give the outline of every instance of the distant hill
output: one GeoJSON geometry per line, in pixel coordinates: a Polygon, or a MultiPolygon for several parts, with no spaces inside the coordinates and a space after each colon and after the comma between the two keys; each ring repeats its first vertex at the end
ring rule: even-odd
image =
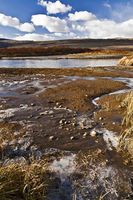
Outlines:
{"type": "Polygon", "coordinates": [[[63,46],[71,48],[133,48],[133,40],[131,39],[75,39],[67,40],[49,41],[20,41],[10,40],[2,38],[0,40],[0,48],[13,47],[38,47],[36,46],[48,47],[63,46]]]}

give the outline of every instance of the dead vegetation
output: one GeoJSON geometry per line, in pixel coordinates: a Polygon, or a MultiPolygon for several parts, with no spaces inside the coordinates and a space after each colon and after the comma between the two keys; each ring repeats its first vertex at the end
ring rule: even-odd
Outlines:
{"type": "Polygon", "coordinates": [[[108,160],[107,159],[106,153],[99,149],[88,150],[86,153],[80,153],[77,157],[77,167],[81,174],[77,176],[77,178],[74,183],[77,193],[76,195],[77,199],[82,195],[82,199],[86,200],[91,199],[102,200],[123,199],[127,199],[128,196],[129,198],[132,193],[132,192],[129,175],[126,170],[125,170],[119,166],[116,161],[114,166],[109,164],[110,161],[108,160]]]}
{"type": "Polygon", "coordinates": [[[0,167],[0,199],[3,200],[38,200],[45,200],[46,198],[47,191],[50,186],[52,183],[52,179],[50,174],[48,171],[47,167],[47,163],[44,161],[38,161],[40,162],[36,162],[29,165],[25,165],[13,164],[6,166],[0,167]]]}
{"type": "Polygon", "coordinates": [[[121,60],[120,58],[119,65],[124,66],[133,66],[133,55],[129,55],[131,56],[124,56],[121,60]]]}
{"type": "Polygon", "coordinates": [[[99,79],[95,80],[79,80],[73,81],[64,85],[57,87],[58,88],[49,89],[40,95],[40,98],[47,98],[47,100],[52,102],[54,103],[58,102],[62,105],[67,107],[73,110],[80,111],[92,111],[93,108],[94,110],[94,106],[92,103],[92,99],[94,98],[113,91],[126,87],[125,84],[115,81],[99,79]]]}
{"type": "Polygon", "coordinates": [[[42,69],[36,68],[37,69],[31,68],[26,68],[28,69],[20,68],[16,68],[14,71],[14,68],[0,68],[0,71],[1,77],[15,76],[32,75],[39,74],[44,75],[49,77],[50,76],[56,76],[54,77],[63,76],[71,76],[92,77],[122,77],[133,78],[133,74],[129,72],[120,70],[118,70],[118,66],[116,69],[114,68],[110,70],[107,69],[103,67],[97,67],[95,68],[89,67],[87,68],[60,68],[56,69],[54,68],[46,68],[42,69]]]}
{"type": "Polygon", "coordinates": [[[1,48],[0,51],[0,57],[19,57],[36,56],[44,56],[59,55],[63,55],[77,53],[91,52],[91,50],[87,48],[88,49],[78,48],[72,48],[65,46],[59,47],[61,46],[47,47],[43,47],[39,46],[37,47],[19,47],[5,48],[1,48]]]}
{"type": "Polygon", "coordinates": [[[123,106],[127,107],[126,108],[126,110],[125,115],[123,120],[123,124],[125,128],[122,133],[120,141],[120,147],[119,145],[120,150],[122,150],[125,155],[129,154],[130,155],[128,159],[132,161],[133,161],[133,92],[130,92],[127,96],[123,102],[123,106]]]}

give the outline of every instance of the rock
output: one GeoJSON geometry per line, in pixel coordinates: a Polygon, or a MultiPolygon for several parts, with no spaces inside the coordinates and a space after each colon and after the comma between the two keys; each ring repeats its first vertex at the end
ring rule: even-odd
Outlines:
{"type": "Polygon", "coordinates": [[[99,117],[100,122],[102,120],[104,119],[101,117],[99,117]]]}
{"type": "Polygon", "coordinates": [[[70,139],[73,140],[77,138],[75,136],[71,136],[70,139]]]}
{"type": "Polygon", "coordinates": [[[70,123],[67,121],[64,122],[65,125],[70,123]]]}
{"type": "Polygon", "coordinates": [[[94,130],[93,129],[90,133],[90,134],[91,137],[95,137],[97,134],[98,133],[94,130]]]}
{"type": "Polygon", "coordinates": [[[15,133],[14,131],[14,136],[16,136],[20,135],[20,132],[16,131],[15,133]]]}
{"type": "Polygon", "coordinates": [[[73,126],[75,127],[77,125],[76,122],[73,122],[72,125],[73,126]]]}
{"type": "Polygon", "coordinates": [[[59,122],[60,125],[61,123],[61,125],[65,123],[65,119],[61,119],[59,122]]]}
{"type": "Polygon", "coordinates": [[[41,111],[40,116],[48,114],[48,111],[43,111],[45,112],[42,112],[41,111]]]}
{"type": "Polygon", "coordinates": [[[89,129],[93,128],[94,122],[94,121],[87,119],[80,121],[79,124],[80,128],[83,129],[89,129]]]}
{"type": "Polygon", "coordinates": [[[35,119],[39,119],[40,117],[41,116],[36,116],[35,119]]]}
{"type": "Polygon", "coordinates": [[[83,135],[83,138],[86,138],[88,134],[86,131],[83,135]]]}
{"type": "Polygon", "coordinates": [[[53,114],[54,113],[51,109],[48,114],[53,114]]]}
{"type": "Polygon", "coordinates": [[[31,103],[31,106],[35,106],[36,104],[35,103],[31,103]]]}

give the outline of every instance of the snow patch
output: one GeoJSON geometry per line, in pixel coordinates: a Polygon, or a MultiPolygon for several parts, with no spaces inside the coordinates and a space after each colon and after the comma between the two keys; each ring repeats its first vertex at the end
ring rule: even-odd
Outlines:
{"type": "Polygon", "coordinates": [[[61,158],[58,160],[54,160],[52,164],[50,165],[50,169],[56,173],[57,173],[59,177],[60,177],[62,181],[65,181],[68,176],[72,174],[75,170],[76,168],[75,159],[76,155],[74,154],[72,154],[68,156],[65,156],[61,158]]]}

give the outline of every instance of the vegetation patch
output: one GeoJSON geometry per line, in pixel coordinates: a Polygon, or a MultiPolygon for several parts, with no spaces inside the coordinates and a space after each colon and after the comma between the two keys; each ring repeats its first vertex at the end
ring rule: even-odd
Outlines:
{"type": "Polygon", "coordinates": [[[0,199],[3,200],[38,200],[45,200],[48,189],[52,183],[52,177],[48,171],[47,164],[45,161],[40,161],[34,163],[34,162],[29,165],[22,165],[14,164],[6,166],[0,167],[0,199]]]}
{"type": "Polygon", "coordinates": [[[121,89],[125,87],[125,84],[115,81],[100,79],[96,79],[98,80],[91,80],[93,81],[85,80],[80,80],[74,81],[64,85],[60,86],[56,88],[50,89],[46,89],[48,90],[39,96],[42,98],[47,98],[48,101],[57,102],[58,102],[62,105],[67,107],[73,110],[80,111],[91,111],[94,109],[94,105],[92,103],[93,98],[97,97],[102,95],[116,90],[121,89]]]}
{"type": "Polygon", "coordinates": [[[130,155],[127,158],[131,161],[133,161],[133,92],[130,92],[126,97],[124,101],[123,102],[123,106],[127,107],[126,108],[126,110],[125,115],[123,120],[123,124],[125,127],[125,128],[122,132],[120,143],[120,147],[119,145],[120,150],[122,150],[125,156],[130,155]]]}

